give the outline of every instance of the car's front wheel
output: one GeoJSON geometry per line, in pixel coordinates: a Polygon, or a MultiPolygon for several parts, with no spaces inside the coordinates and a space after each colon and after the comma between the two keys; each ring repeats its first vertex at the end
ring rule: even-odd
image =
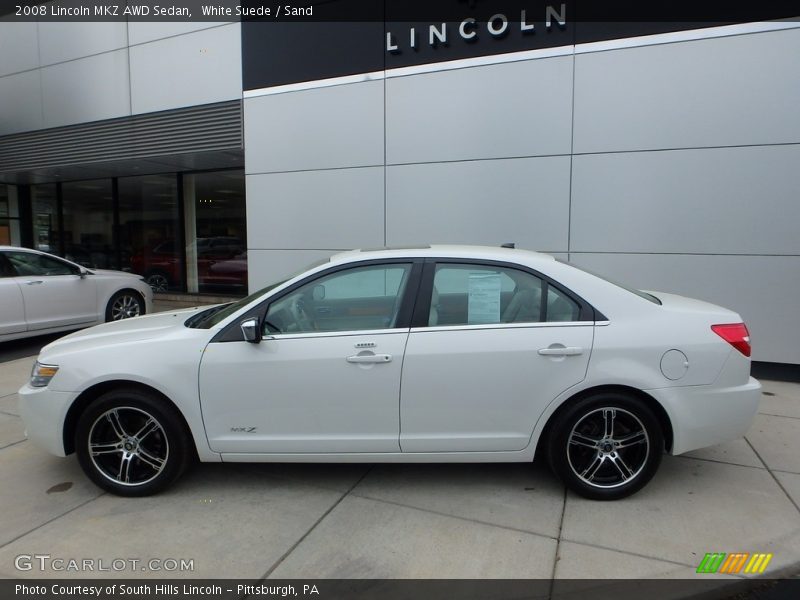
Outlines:
{"type": "Polygon", "coordinates": [[[145,314],[145,306],[142,297],[136,292],[132,290],[122,290],[114,295],[109,301],[106,308],[106,322],[115,321],[142,315],[145,314]]]}
{"type": "Polygon", "coordinates": [[[548,457],[552,469],[570,489],[587,498],[601,500],[612,500],[626,497],[641,489],[653,476],[658,469],[664,448],[663,431],[653,412],[639,399],[616,393],[600,393],[581,399],[561,413],[553,424],[549,438],[548,457]]]}
{"type": "Polygon", "coordinates": [[[188,465],[192,456],[189,436],[177,411],[162,399],[140,390],[130,389],[111,391],[101,396],[86,409],[79,420],[76,432],[75,447],[80,465],[91,480],[100,487],[115,494],[125,496],[144,496],[159,492],[178,478],[188,465]]]}

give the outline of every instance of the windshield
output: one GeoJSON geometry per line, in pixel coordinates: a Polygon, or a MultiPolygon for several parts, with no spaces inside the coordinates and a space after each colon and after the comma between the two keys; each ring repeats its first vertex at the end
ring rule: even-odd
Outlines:
{"type": "Polygon", "coordinates": [[[655,304],[661,305],[662,303],[656,296],[640,290],[632,288],[585,268],[576,265],[570,262],[559,259],[555,259],[559,262],[570,265],[572,267],[601,279],[636,295],[655,304]]]}
{"type": "Polygon", "coordinates": [[[330,261],[329,257],[314,262],[301,270],[293,274],[288,278],[263,288],[237,301],[227,304],[213,307],[195,315],[185,322],[186,327],[195,328],[208,329],[216,325],[245,306],[274,289],[303,273],[330,261]]]}
{"type": "Polygon", "coordinates": [[[229,316],[271,290],[283,284],[289,280],[284,280],[261,289],[246,297],[234,302],[214,307],[195,315],[185,322],[185,326],[192,328],[209,329],[224,320],[229,316]]]}

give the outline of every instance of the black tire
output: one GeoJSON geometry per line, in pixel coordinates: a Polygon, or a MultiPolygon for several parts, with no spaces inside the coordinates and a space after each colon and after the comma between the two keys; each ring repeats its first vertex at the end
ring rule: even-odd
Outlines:
{"type": "Polygon", "coordinates": [[[659,467],[664,449],[663,433],[658,420],[648,406],[638,398],[616,393],[599,393],[581,399],[561,412],[550,427],[547,447],[550,466],[557,476],[573,491],[586,498],[597,500],[614,500],[626,497],[640,490],[654,475],[659,467]]]}
{"type": "Polygon", "coordinates": [[[75,437],[75,448],[80,465],[89,478],[102,489],[121,496],[145,496],[159,492],[174,482],[185,470],[195,455],[189,433],[178,411],[164,399],[142,390],[132,389],[119,389],[105,393],[89,405],[78,421],[75,437]],[[95,451],[90,451],[90,444],[95,451]]]}
{"type": "Polygon", "coordinates": [[[144,301],[141,295],[134,290],[126,289],[118,292],[112,296],[107,305],[105,318],[106,322],[114,321],[144,315],[146,311],[144,301]]]}

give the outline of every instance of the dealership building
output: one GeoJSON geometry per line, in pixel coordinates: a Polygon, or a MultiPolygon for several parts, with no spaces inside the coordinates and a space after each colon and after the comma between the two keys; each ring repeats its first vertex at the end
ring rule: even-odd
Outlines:
{"type": "Polygon", "coordinates": [[[15,21],[7,15],[0,20],[0,243],[43,249],[98,268],[119,268],[143,273],[162,291],[244,294],[284,277],[314,261],[343,249],[437,243],[502,244],[543,251],[637,288],[670,291],[707,300],[739,311],[751,329],[755,360],[800,365],[800,124],[800,22],[790,21],[716,25],[574,23],[566,3],[526,11],[497,9],[486,23],[470,17],[470,3],[458,3],[464,17],[444,21],[274,22],[15,21]]]}

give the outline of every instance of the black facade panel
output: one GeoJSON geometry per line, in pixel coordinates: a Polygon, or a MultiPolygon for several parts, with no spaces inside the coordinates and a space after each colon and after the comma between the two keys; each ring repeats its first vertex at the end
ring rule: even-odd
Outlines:
{"type": "Polygon", "coordinates": [[[306,23],[259,21],[246,21],[242,23],[243,64],[243,85],[245,90],[382,70],[384,66],[383,50],[384,22],[310,22],[306,23]]]}

